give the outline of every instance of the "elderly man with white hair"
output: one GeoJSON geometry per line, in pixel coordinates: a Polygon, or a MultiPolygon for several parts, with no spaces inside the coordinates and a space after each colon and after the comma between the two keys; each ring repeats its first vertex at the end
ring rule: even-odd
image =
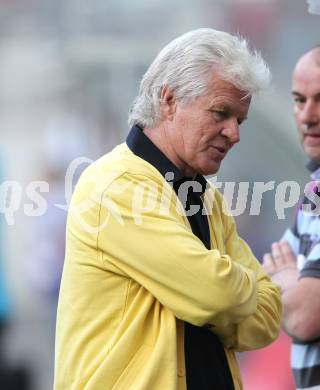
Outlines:
{"type": "Polygon", "coordinates": [[[224,32],[204,28],[189,32],[172,41],[160,52],[143,77],[138,95],[129,114],[130,131],[126,141],[88,167],[78,182],[70,205],[67,228],[66,257],[60,293],[57,321],[55,378],[55,389],[120,390],[185,390],[242,389],[235,352],[262,348],[275,340],[279,332],[281,309],[279,290],[256,260],[247,244],[238,236],[234,220],[225,207],[220,193],[208,184],[204,176],[217,172],[224,157],[239,140],[239,126],[247,117],[252,95],[268,84],[270,77],[269,70],[259,54],[249,50],[246,40],[224,32]]]}

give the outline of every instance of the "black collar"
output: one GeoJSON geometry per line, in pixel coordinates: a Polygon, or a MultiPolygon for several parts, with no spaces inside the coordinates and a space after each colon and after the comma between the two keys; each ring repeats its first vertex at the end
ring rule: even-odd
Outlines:
{"type": "Polygon", "coordinates": [[[196,181],[200,183],[203,191],[199,193],[199,195],[203,194],[206,188],[207,182],[205,178],[201,175],[197,175],[193,180],[193,178],[184,176],[180,170],[171,162],[143,132],[142,128],[137,125],[133,126],[128,135],[126,141],[127,145],[134,154],[143,159],[155,167],[167,181],[175,183],[179,182],[180,186],[183,182],[190,181],[196,181]],[[168,173],[173,173],[173,175],[168,175],[168,173]]]}

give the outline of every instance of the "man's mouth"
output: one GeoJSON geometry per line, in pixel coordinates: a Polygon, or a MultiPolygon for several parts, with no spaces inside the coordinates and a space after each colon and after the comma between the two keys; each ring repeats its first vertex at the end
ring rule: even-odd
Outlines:
{"type": "Polygon", "coordinates": [[[303,134],[304,138],[320,138],[320,132],[318,133],[305,133],[303,134]]]}
{"type": "Polygon", "coordinates": [[[303,137],[304,139],[304,144],[312,146],[313,144],[318,146],[320,141],[320,133],[304,133],[303,137]]]}
{"type": "Polygon", "coordinates": [[[218,146],[212,146],[223,156],[227,153],[228,149],[226,147],[218,146]]]}

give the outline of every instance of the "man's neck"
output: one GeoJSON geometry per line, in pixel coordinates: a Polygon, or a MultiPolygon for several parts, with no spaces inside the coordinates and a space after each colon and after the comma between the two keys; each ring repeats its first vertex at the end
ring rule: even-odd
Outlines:
{"type": "Polygon", "coordinates": [[[143,131],[144,133],[157,147],[183,174],[185,176],[194,178],[198,174],[183,161],[179,157],[176,152],[168,134],[169,131],[164,124],[153,128],[144,128],[143,131]]]}

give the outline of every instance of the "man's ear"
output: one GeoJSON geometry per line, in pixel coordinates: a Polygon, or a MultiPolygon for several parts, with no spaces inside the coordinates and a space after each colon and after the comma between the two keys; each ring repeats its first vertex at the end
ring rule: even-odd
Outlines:
{"type": "Polygon", "coordinates": [[[163,118],[170,119],[172,119],[174,112],[175,114],[176,108],[176,99],[174,91],[170,89],[167,85],[164,85],[161,90],[160,97],[161,110],[163,118]]]}

